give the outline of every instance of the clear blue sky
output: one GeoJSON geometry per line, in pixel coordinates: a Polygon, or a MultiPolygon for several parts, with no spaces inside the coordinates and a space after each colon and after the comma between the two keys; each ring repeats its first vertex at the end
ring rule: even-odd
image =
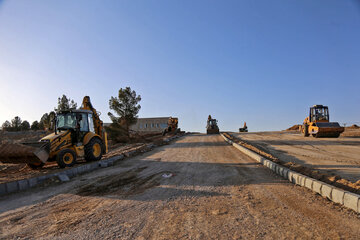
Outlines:
{"type": "Polygon", "coordinates": [[[0,1],[0,124],[18,115],[23,119],[31,121],[38,120],[44,112],[49,112],[56,106],[57,98],[64,94],[80,103],[84,95],[90,95],[95,108],[101,111],[105,122],[109,121],[107,114],[109,97],[117,95],[119,88],[129,86],[142,96],[140,117],[173,116],[179,117],[181,128],[188,131],[205,131],[206,119],[209,114],[218,119],[221,130],[237,130],[246,121],[251,131],[272,130],[281,130],[303,121],[311,104],[324,104],[330,107],[331,120],[346,123],[360,122],[360,0],[306,0],[302,1],[266,0],[245,1],[147,0],[110,1],[68,0],[62,1],[32,0],[0,1]]]}

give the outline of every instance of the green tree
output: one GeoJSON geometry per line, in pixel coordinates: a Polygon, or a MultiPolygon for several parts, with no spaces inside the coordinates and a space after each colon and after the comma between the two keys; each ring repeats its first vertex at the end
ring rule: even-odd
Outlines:
{"type": "Polygon", "coordinates": [[[41,118],[39,124],[39,128],[43,130],[46,129],[50,129],[51,125],[50,115],[47,113],[45,113],[41,118]]]}
{"type": "Polygon", "coordinates": [[[72,109],[76,109],[77,107],[77,103],[73,100],[72,100],[65,95],[62,95],[62,97],[59,97],[58,100],[58,105],[55,109],[56,112],[72,109]]]}
{"type": "Polygon", "coordinates": [[[5,131],[11,131],[11,124],[7,119],[2,125],[2,130],[5,131]]]}
{"type": "Polygon", "coordinates": [[[20,117],[18,116],[15,117],[15,118],[11,120],[11,127],[12,131],[20,131],[21,129],[21,125],[22,121],[20,117]]]}
{"type": "MultiPolygon", "coordinates": [[[[118,93],[118,97],[112,97],[109,101],[109,105],[110,109],[114,111],[117,115],[116,117],[112,112],[107,113],[112,121],[111,127],[110,125],[110,130],[112,129],[114,133],[120,134],[124,133],[129,137],[129,129],[130,125],[136,123],[138,115],[137,115],[141,107],[139,103],[141,100],[141,96],[136,94],[130,87],[126,87],[125,89],[121,88],[118,93]]],[[[111,138],[111,130],[109,133],[111,138]]]]}
{"type": "Polygon", "coordinates": [[[22,131],[25,131],[30,130],[30,123],[29,122],[25,120],[25,121],[22,122],[20,127],[22,131]]]}
{"type": "Polygon", "coordinates": [[[34,121],[31,125],[30,129],[31,127],[31,130],[39,130],[40,128],[39,122],[38,121],[34,121]]]}

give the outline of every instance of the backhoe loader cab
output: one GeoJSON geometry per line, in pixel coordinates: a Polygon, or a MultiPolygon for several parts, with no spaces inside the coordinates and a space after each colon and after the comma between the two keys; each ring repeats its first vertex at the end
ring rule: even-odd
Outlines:
{"type": "Polygon", "coordinates": [[[82,142],[85,135],[89,132],[95,133],[94,125],[92,117],[92,112],[87,110],[72,110],[68,111],[64,111],[59,113],[56,118],[55,133],[70,130],[72,134],[72,140],[73,144],[78,144],[82,142]]]}
{"type": "Polygon", "coordinates": [[[99,117],[99,113],[91,106],[90,98],[86,96],[80,109],[73,109],[59,112],[55,117],[55,131],[44,137],[38,142],[31,142],[19,144],[8,144],[0,147],[0,161],[6,163],[26,163],[32,168],[40,168],[48,161],[56,161],[61,168],[65,167],[69,167],[75,164],[77,157],[84,157],[86,161],[100,160],[103,154],[107,153],[107,136],[103,127],[103,123],[99,117]]]}

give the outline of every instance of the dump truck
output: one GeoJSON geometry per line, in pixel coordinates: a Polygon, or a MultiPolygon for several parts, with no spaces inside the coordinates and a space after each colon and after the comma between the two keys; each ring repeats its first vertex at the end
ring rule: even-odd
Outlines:
{"type": "Polygon", "coordinates": [[[317,138],[322,137],[335,137],[335,138],[339,137],[342,132],[344,132],[344,127],[341,127],[338,122],[330,122],[328,106],[319,105],[315,105],[310,108],[309,116],[306,117],[304,121],[302,126],[300,126],[300,130],[305,137],[312,136],[317,138]]]}
{"type": "Polygon", "coordinates": [[[37,142],[24,142],[19,144],[7,143],[0,145],[0,162],[7,163],[25,163],[30,167],[34,169],[43,167],[46,162],[56,161],[60,168],[69,167],[75,165],[77,157],[84,157],[86,161],[100,160],[104,154],[108,151],[107,135],[103,127],[103,123],[99,117],[100,113],[92,106],[89,96],[84,96],[81,109],[70,109],[65,111],[61,111],[56,114],[54,120],[54,132],[44,137],[37,142]]]}
{"type": "Polygon", "coordinates": [[[244,124],[243,128],[239,128],[239,132],[248,132],[248,129],[245,121],[244,124]]]}
{"type": "Polygon", "coordinates": [[[219,134],[219,128],[217,124],[217,120],[212,118],[210,114],[208,117],[206,129],[207,129],[207,134],[219,134]]]}
{"type": "Polygon", "coordinates": [[[168,121],[167,126],[163,131],[162,134],[163,136],[167,134],[172,133],[176,134],[176,133],[180,132],[180,129],[178,127],[178,118],[169,117],[168,121]]]}

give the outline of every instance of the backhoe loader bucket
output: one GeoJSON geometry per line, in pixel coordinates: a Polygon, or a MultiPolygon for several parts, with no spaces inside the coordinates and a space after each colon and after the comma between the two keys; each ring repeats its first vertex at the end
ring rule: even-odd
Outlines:
{"type": "Polygon", "coordinates": [[[49,157],[50,147],[50,143],[44,142],[31,142],[27,143],[5,143],[0,145],[0,162],[7,163],[23,163],[39,165],[46,162],[49,157]]]}

